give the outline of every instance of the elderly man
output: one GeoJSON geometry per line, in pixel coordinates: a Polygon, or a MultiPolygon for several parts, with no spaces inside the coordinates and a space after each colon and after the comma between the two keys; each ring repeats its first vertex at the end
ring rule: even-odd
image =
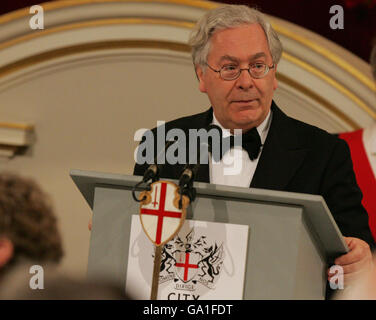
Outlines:
{"type": "MultiPolygon", "coordinates": [[[[369,267],[372,262],[370,247],[374,245],[367,221],[367,214],[361,204],[362,195],[356,183],[349,151],[345,142],[320,129],[290,118],[281,111],[273,100],[273,95],[278,86],[276,72],[282,52],[282,46],[276,33],[260,12],[245,6],[227,5],[208,12],[198,23],[190,40],[193,51],[193,60],[201,91],[207,94],[211,103],[211,108],[202,113],[182,118],[166,123],[165,131],[178,127],[187,133],[189,129],[207,128],[211,123],[221,127],[224,137],[233,134],[236,129],[243,129],[244,149],[237,157],[243,162],[239,173],[231,175],[225,175],[226,157],[234,150],[229,150],[214,166],[211,162],[201,165],[196,176],[196,181],[247,187],[287,191],[322,195],[331,211],[351,251],[334,261],[343,267],[346,281],[362,270],[369,267]]],[[[179,178],[184,164],[171,165],[166,163],[160,176],[167,178],[179,178]]],[[[148,164],[136,164],[134,174],[143,176],[148,164]]]]}

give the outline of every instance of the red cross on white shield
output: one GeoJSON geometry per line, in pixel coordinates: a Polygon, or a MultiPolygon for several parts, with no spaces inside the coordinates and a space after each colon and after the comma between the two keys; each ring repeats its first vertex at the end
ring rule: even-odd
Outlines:
{"type": "Polygon", "coordinates": [[[146,204],[141,204],[140,213],[141,224],[146,234],[150,240],[158,246],[167,242],[177,233],[185,219],[185,209],[178,209],[174,204],[174,200],[177,195],[177,186],[173,183],[165,181],[158,181],[151,184],[151,194],[150,192],[151,201],[146,204]]]}
{"type": "Polygon", "coordinates": [[[175,268],[177,268],[177,273],[179,277],[183,282],[187,282],[191,280],[196,274],[198,271],[198,262],[200,258],[201,257],[197,254],[190,252],[177,252],[179,253],[175,253],[176,262],[175,263],[175,268]]]}

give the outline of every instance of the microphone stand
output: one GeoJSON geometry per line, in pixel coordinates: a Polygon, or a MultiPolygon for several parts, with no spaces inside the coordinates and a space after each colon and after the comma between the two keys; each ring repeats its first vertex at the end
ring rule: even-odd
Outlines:
{"type": "Polygon", "coordinates": [[[201,164],[197,164],[192,167],[191,165],[187,164],[184,169],[182,174],[179,180],[179,188],[178,190],[180,198],[179,201],[179,209],[182,209],[182,196],[185,195],[189,198],[190,202],[194,201],[196,197],[196,190],[193,186],[193,182],[196,174],[200,165],[201,164]]]}

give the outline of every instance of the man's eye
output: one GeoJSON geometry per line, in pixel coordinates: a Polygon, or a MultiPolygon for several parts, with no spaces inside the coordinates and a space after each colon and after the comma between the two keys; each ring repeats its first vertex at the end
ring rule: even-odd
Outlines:
{"type": "Polygon", "coordinates": [[[252,68],[255,69],[263,69],[265,65],[261,63],[256,64],[252,65],[252,68]]]}
{"type": "Polygon", "coordinates": [[[225,66],[221,69],[223,69],[227,71],[232,71],[237,69],[237,66],[233,65],[227,65],[229,66],[225,66]]]}

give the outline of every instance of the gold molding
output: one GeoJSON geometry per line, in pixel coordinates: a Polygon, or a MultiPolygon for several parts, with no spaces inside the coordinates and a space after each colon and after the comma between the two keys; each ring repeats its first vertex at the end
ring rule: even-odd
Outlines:
{"type": "Polygon", "coordinates": [[[164,41],[150,40],[146,41],[142,40],[119,40],[115,41],[107,41],[92,43],[78,45],[56,49],[29,57],[20,60],[2,67],[0,67],[0,78],[12,73],[39,63],[47,61],[69,55],[87,52],[92,52],[100,50],[137,48],[158,49],[166,49],[181,52],[189,53],[191,50],[187,44],[164,41]]]}
{"type": "Polygon", "coordinates": [[[287,76],[279,73],[277,73],[277,79],[282,82],[292,87],[298,91],[309,97],[313,100],[317,102],[335,115],[350,126],[354,130],[360,129],[360,126],[333,104],[323,97],[311,90],[307,87],[287,76]]]}
{"type": "Polygon", "coordinates": [[[374,119],[376,119],[376,112],[370,107],[361,99],[358,97],[348,89],[335,80],[318,69],[294,56],[285,52],[284,51],[283,57],[287,60],[311,73],[320,78],[336,89],[344,95],[351,100],[374,119]]]}
{"type": "Polygon", "coordinates": [[[28,147],[34,143],[34,125],[30,124],[20,123],[0,122],[0,157],[12,158],[15,155],[20,151],[28,147]]]}
{"type": "MultiPolygon", "coordinates": [[[[56,1],[51,1],[38,4],[43,7],[44,11],[49,11],[62,8],[79,6],[89,4],[102,3],[121,2],[148,3],[176,4],[180,5],[193,7],[205,9],[212,9],[217,7],[222,4],[209,1],[189,0],[78,0],[60,0],[56,1]]],[[[23,8],[0,16],[0,24],[8,22],[25,17],[30,15],[29,8],[23,8]]]]}
{"type": "Polygon", "coordinates": [[[4,122],[0,122],[0,128],[21,129],[19,130],[30,131],[34,130],[34,125],[29,124],[17,123],[4,122]]]}
{"type": "Polygon", "coordinates": [[[94,27],[106,25],[127,24],[141,24],[166,25],[184,28],[193,28],[194,24],[193,22],[185,21],[179,21],[163,19],[149,18],[112,18],[110,19],[106,19],[94,20],[76,23],[55,27],[32,33],[0,43],[0,50],[10,47],[21,42],[32,40],[32,39],[63,31],[65,31],[77,29],[90,27],[94,27]]]}
{"type": "Polygon", "coordinates": [[[375,82],[350,64],[344,60],[339,56],[333,53],[324,47],[288,29],[277,24],[272,23],[273,28],[279,33],[295,41],[300,43],[318,53],[326,58],[347,72],[353,76],[370,89],[375,92],[376,92],[375,82]]]}
{"type": "MultiPolygon", "coordinates": [[[[374,81],[337,55],[332,53],[324,47],[292,31],[285,27],[283,27],[277,23],[272,23],[273,28],[279,33],[304,45],[323,56],[353,76],[375,93],[376,89],[374,81]]],[[[175,4],[205,9],[213,9],[223,4],[209,1],[189,0],[78,0],[60,0],[58,1],[46,2],[39,4],[42,5],[45,11],[49,11],[62,8],[78,6],[95,3],[127,2],[144,3],[160,3],[175,4]]],[[[0,16],[0,24],[12,21],[30,15],[28,8],[23,8],[0,16]]]]}
{"type": "MultiPolygon", "coordinates": [[[[353,76],[373,91],[376,91],[376,90],[373,80],[368,77],[341,58],[328,50],[324,47],[282,26],[275,23],[272,23],[273,28],[279,33],[304,45],[308,47],[323,56],[337,65],[353,76]]],[[[87,4],[98,3],[123,2],[148,3],[166,3],[182,5],[206,9],[213,9],[223,4],[209,1],[187,0],[79,0],[81,1],[73,0],[60,0],[49,2],[41,3],[45,11],[47,11],[69,7],[79,6],[87,4]]],[[[24,17],[29,15],[29,8],[25,8],[0,16],[0,24],[24,17]]]]}

